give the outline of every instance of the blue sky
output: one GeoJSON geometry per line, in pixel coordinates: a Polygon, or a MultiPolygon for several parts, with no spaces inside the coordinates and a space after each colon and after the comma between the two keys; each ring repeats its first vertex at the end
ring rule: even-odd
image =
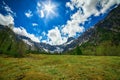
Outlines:
{"type": "Polygon", "coordinates": [[[107,15],[110,10],[117,6],[120,2],[120,0],[1,0],[0,3],[0,24],[4,25],[8,25],[11,24],[14,26],[13,31],[17,34],[29,37],[32,40],[36,42],[43,42],[48,43],[52,45],[59,45],[65,43],[69,37],[73,37],[76,38],[82,34],[83,32],[91,27],[93,27],[97,22],[101,20],[107,15]]]}

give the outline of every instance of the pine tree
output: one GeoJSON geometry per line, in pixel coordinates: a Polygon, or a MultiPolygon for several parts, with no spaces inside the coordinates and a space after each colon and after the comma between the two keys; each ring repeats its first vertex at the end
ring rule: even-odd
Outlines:
{"type": "Polygon", "coordinates": [[[79,46],[77,44],[76,51],[76,55],[82,55],[82,52],[79,46]]]}

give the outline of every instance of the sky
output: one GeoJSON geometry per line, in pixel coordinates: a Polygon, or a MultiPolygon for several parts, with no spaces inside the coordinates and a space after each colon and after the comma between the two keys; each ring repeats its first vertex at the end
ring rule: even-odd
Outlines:
{"type": "Polygon", "coordinates": [[[10,26],[15,26],[11,29],[17,34],[22,35],[28,37],[32,40],[36,42],[40,42],[47,43],[53,45],[60,45],[66,42],[69,37],[73,37],[76,38],[80,36],[83,32],[92,27],[94,27],[95,24],[106,17],[109,12],[120,4],[120,0],[0,0],[0,24],[10,26]]]}

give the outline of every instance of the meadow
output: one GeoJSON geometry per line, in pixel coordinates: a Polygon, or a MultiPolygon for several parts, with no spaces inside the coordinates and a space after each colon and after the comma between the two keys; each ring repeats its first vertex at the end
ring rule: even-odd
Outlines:
{"type": "Polygon", "coordinates": [[[120,57],[118,56],[87,56],[69,55],[53,55],[35,54],[28,54],[26,57],[22,58],[17,58],[9,57],[5,55],[0,55],[0,80],[120,80],[120,57]]]}

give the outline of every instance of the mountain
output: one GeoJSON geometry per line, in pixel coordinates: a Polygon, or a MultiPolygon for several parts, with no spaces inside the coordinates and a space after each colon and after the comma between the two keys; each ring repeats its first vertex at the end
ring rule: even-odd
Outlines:
{"type": "Polygon", "coordinates": [[[41,44],[33,41],[29,38],[25,36],[19,35],[17,34],[16,36],[20,39],[27,45],[27,49],[31,51],[40,51],[40,52],[44,51],[43,47],[40,45],[41,44]]]}
{"type": "MultiPolygon", "coordinates": [[[[48,50],[51,50],[51,52],[66,52],[70,50],[72,52],[71,50],[76,49],[74,48],[78,45],[81,45],[82,46],[87,44],[88,45],[93,47],[95,45],[99,45],[105,43],[103,42],[108,42],[113,40],[112,44],[113,43],[116,43],[120,41],[118,35],[119,37],[120,23],[120,13],[119,15],[120,11],[120,5],[111,11],[110,12],[104,19],[99,22],[93,27],[89,29],[82,34],[76,39],[72,38],[73,37],[68,38],[67,42],[61,45],[57,45],[51,46],[53,45],[46,46],[48,47],[42,46],[42,47],[48,50]],[[112,39],[116,38],[117,37],[116,41],[112,39]],[[59,50],[58,51],[55,49],[59,48],[59,50]]],[[[89,50],[89,48],[87,47],[82,49],[84,49],[84,52],[86,48],[87,49],[89,50]]],[[[110,45],[109,43],[108,47],[110,45]]],[[[85,52],[86,54],[88,53],[86,52],[85,52]]]]}
{"type": "MultiPolygon", "coordinates": [[[[88,55],[119,55],[120,45],[120,22],[119,24],[120,18],[120,5],[114,9],[110,12],[106,18],[99,22],[93,27],[89,29],[82,34],[76,39],[72,37],[68,38],[67,42],[61,45],[52,45],[44,43],[37,43],[33,41],[29,38],[25,36],[20,36],[22,35],[15,34],[9,26],[6,26],[0,25],[0,53],[8,53],[6,54],[19,53],[20,55],[20,52],[23,53],[27,50],[30,51],[44,52],[57,53],[67,52],[70,53],[74,53],[76,49],[75,50],[76,46],[80,46],[81,49],[84,54],[88,55]],[[113,53],[113,51],[117,51],[114,54],[113,53]],[[23,52],[21,52],[22,48],[23,50],[23,52]]],[[[15,55],[17,54],[12,54],[15,55]]]]}
{"type": "Polygon", "coordinates": [[[44,43],[40,43],[40,44],[44,49],[45,50],[49,51],[47,52],[56,53],[61,53],[66,51],[70,49],[70,48],[74,48],[71,46],[75,46],[74,47],[76,46],[70,43],[74,43],[72,42],[76,39],[72,37],[69,38],[68,38],[67,42],[61,45],[51,45],[44,43]]]}
{"type": "MultiPolygon", "coordinates": [[[[89,29],[82,34],[76,41],[77,43],[78,41],[78,46],[79,44],[82,51],[85,55],[120,55],[119,51],[120,53],[120,21],[119,23],[120,19],[120,4],[119,6],[112,10],[105,19],[96,24],[94,27],[89,29]]],[[[75,49],[71,50],[73,51],[68,51],[71,52],[75,52],[75,49]]]]}
{"type": "MultiPolygon", "coordinates": [[[[111,11],[106,18],[98,23],[93,27],[89,29],[82,34],[76,39],[72,37],[68,38],[67,42],[61,45],[52,45],[44,43],[38,43],[34,42],[29,39],[26,39],[26,40],[27,40],[34,45],[37,49],[38,47],[38,51],[40,48],[40,52],[41,50],[44,51],[53,53],[57,52],[55,53],[60,53],[68,51],[73,49],[78,45],[83,45],[85,43],[90,43],[92,45],[96,45],[100,43],[101,39],[106,38],[106,36],[113,35],[115,32],[115,35],[117,31],[118,32],[120,24],[119,22],[120,20],[120,13],[119,15],[120,9],[119,11],[120,6],[119,4],[119,6],[111,11]],[[104,34],[104,29],[106,33],[106,29],[109,33],[108,34],[104,34]]],[[[23,38],[25,40],[25,39],[26,38],[21,37],[21,39],[23,38]]],[[[105,41],[107,40],[102,40],[105,41]]]]}
{"type": "Polygon", "coordinates": [[[12,31],[11,27],[0,25],[0,54],[6,54],[11,55],[17,57],[21,56],[25,53],[26,49],[26,46],[23,41],[16,36],[16,34],[12,31]]]}

